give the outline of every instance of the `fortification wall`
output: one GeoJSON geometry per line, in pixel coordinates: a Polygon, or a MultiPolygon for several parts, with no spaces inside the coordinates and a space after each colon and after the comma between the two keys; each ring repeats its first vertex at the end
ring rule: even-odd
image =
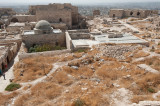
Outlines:
{"type": "Polygon", "coordinates": [[[36,16],[34,15],[14,15],[11,20],[14,18],[15,18],[19,21],[17,22],[35,22],[36,20],[36,16]]]}
{"type": "Polygon", "coordinates": [[[145,18],[151,15],[157,14],[158,16],[158,10],[149,10],[135,9],[131,10],[119,9],[111,9],[109,13],[109,15],[111,18],[115,17],[119,18],[132,17],[141,18],[145,18]]]}
{"type": "Polygon", "coordinates": [[[109,16],[113,18],[115,17],[119,18],[123,18],[124,16],[124,10],[122,9],[111,9],[109,12],[109,16]]]}
{"type": "Polygon", "coordinates": [[[54,10],[54,11],[51,9],[46,10],[48,11],[44,10],[37,10],[36,13],[36,17],[37,21],[44,20],[46,20],[50,22],[51,23],[57,23],[61,22],[66,23],[68,27],[72,28],[72,16],[71,11],[65,10],[66,9],[60,10],[54,10]]]}

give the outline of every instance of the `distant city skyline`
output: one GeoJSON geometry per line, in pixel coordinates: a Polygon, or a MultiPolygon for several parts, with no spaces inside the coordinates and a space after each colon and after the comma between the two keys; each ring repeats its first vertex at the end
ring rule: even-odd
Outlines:
{"type": "Polygon", "coordinates": [[[99,3],[97,4],[106,3],[115,3],[130,2],[160,2],[159,0],[78,0],[80,1],[76,0],[13,0],[15,1],[7,0],[0,0],[0,4],[41,4],[56,3],[65,3],[80,4],[95,4],[99,3]]]}

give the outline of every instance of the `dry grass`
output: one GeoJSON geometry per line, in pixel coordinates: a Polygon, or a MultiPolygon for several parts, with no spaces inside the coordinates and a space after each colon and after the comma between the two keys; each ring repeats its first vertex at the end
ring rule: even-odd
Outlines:
{"type": "Polygon", "coordinates": [[[143,61],[140,62],[143,63],[144,63],[152,67],[152,68],[157,70],[160,71],[160,61],[159,57],[151,57],[153,58],[148,58],[143,61]]]}
{"type": "Polygon", "coordinates": [[[0,93],[0,105],[3,106],[8,106],[9,103],[10,105],[11,99],[12,99],[19,94],[16,92],[14,92],[9,94],[3,95],[5,94],[0,93]]]}
{"type": "Polygon", "coordinates": [[[26,106],[35,105],[33,106],[37,105],[40,105],[55,98],[60,95],[62,91],[62,87],[61,87],[57,85],[53,82],[52,83],[50,82],[42,82],[40,83],[39,83],[33,87],[31,89],[31,93],[29,94],[25,94],[21,96],[15,101],[15,105],[18,106],[22,106],[22,105],[26,106]]]}
{"type": "Polygon", "coordinates": [[[68,86],[72,84],[73,82],[73,81],[68,75],[66,72],[60,70],[58,71],[53,74],[48,78],[47,77],[47,81],[55,82],[62,85],[68,86]]]}
{"type": "Polygon", "coordinates": [[[149,100],[153,100],[152,96],[150,95],[146,96],[145,94],[145,96],[141,95],[134,95],[131,100],[133,103],[140,103],[138,102],[143,101],[147,100],[145,101],[149,100]]]}
{"type": "Polygon", "coordinates": [[[14,82],[25,82],[34,80],[45,75],[49,73],[52,68],[52,64],[48,63],[51,61],[45,62],[45,60],[41,61],[43,60],[41,59],[45,57],[41,57],[39,58],[28,58],[21,61],[17,63],[15,67],[14,68],[14,73],[15,77],[14,82]],[[20,75],[22,72],[23,70],[23,76],[20,76],[20,75]]]}
{"type": "Polygon", "coordinates": [[[87,78],[91,77],[93,74],[94,73],[93,70],[86,66],[79,67],[78,70],[72,68],[67,66],[66,66],[64,67],[63,68],[63,69],[66,73],[70,74],[75,77],[78,78],[80,78],[80,76],[83,76],[87,78]]]}
{"type": "Polygon", "coordinates": [[[109,64],[105,64],[100,67],[96,72],[97,75],[104,79],[107,78],[109,78],[113,80],[116,80],[122,76],[124,76],[126,73],[126,71],[120,68],[124,65],[122,63],[118,62],[114,62],[116,61],[112,62],[109,64]]]}
{"type": "Polygon", "coordinates": [[[143,51],[139,51],[135,53],[133,57],[135,58],[146,57],[150,55],[150,54],[143,51]]]}

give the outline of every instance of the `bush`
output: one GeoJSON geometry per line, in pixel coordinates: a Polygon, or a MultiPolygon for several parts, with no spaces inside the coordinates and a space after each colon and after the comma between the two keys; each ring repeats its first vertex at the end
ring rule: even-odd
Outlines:
{"type": "Polygon", "coordinates": [[[12,83],[8,85],[5,89],[7,91],[13,91],[18,89],[22,86],[20,84],[12,83]]]}
{"type": "Polygon", "coordinates": [[[30,47],[29,49],[29,53],[36,52],[50,51],[55,50],[60,50],[67,49],[65,47],[57,46],[49,45],[46,44],[42,45],[35,45],[34,47],[30,47]]]}
{"type": "Polygon", "coordinates": [[[72,106],[84,106],[85,104],[85,102],[79,98],[76,100],[75,100],[72,106]]]}
{"type": "Polygon", "coordinates": [[[147,88],[147,90],[151,93],[155,93],[155,90],[152,88],[147,88]]]}

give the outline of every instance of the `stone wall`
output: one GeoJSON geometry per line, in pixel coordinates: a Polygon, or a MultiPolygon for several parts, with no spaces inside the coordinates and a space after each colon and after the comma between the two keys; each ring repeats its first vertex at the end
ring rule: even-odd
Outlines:
{"type": "Polygon", "coordinates": [[[17,22],[28,22],[26,21],[30,22],[34,22],[37,21],[36,16],[34,15],[14,15],[11,20],[14,18],[15,18],[19,21],[17,22]]]}
{"type": "Polygon", "coordinates": [[[79,21],[79,17],[78,8],[79,7],[73,6],[69,3],[60,4],[56,3],[57,4],[53,3],[55,4],[44,5],[40,5],[30,6],[29,10],[29,14],[37,16],[36,17],[36,21],[42,20],[46,20],[50,22],[51,23],[57,23],[62,22],[66,24],[67,24],[67,25],[69,28],[70,30],[72,27],[72,25],[78,25],[79,21]]]}
{"type": "Polygon", "coordinates": [[[86,33],[73,33],[71,34],[70,35],[70,36],[72,40],[81,39],[90,39],[91,35],[92,34],[86,33]]]}
{"type": "Polygon", "coordinates": [[[14,12],[12,8],[0,8],[0,17],[4,15],[11,16],[16,14],[15,10],[14,12]]]}
{"type": "Polygon", "coordinates": [[[158,16],[158,10],[149,10],[135,9],[131,10],[119,9],[111,9],[109,12],[109,16],[112,18],[116,17],[119,18],[132,17],[141,18],[145,18],[151,15],[157,14],[158,16]]]}
{"type": "Polygon", "coordinates": [[[122,9],[111,9],[109,12],[109,17],[115,18],[113,17],[122,18],[123,18],[124,14],[124,10],[122,9]]]}
{"type": "Polygon", "coordinates": [[[58,45],[62,46],[66,46],[66,42],[65,33],[58,33],[56,34],[52,33],[54,34],[49,34],[35,35],[21,35],[22,37],[22,42],[24,42],[27,48],[28,48],[34,45],[49,44],[53,44],[54,46],[57,42],[58,44],[58,45]]]}
{"type": "Polygon", "coordinates": [[[44,52],[30,53],[21,53],[19,56],[19,60],[21,60],[27,58],[37,57],[42,56],[53,56],[65,53],[69,53],[72,51],[70,50],[58,50],[54,51],[48,51],[44,52]]]}
{"type": "Polygon", "coordinates": [[[70,28],[72,28],[72,14],[70,10],[62,9],[63,10],[59,10],[55,11],[57,10],[53,11],[52,9],[48,9],[47,12],[44,8],[44,10],[38,10],[36,11],[36,15],[37,21],[44,20],[46,20],[51,23],[60,23],[61,22],[66,23],[66,25],[70,28]]]}
{"type": "Polygon", "coordinates": [[[72,50],[73,48],[72,40],[68,32],[65,32],[66,38],[66,46],[68,50],[72,50]]]}

